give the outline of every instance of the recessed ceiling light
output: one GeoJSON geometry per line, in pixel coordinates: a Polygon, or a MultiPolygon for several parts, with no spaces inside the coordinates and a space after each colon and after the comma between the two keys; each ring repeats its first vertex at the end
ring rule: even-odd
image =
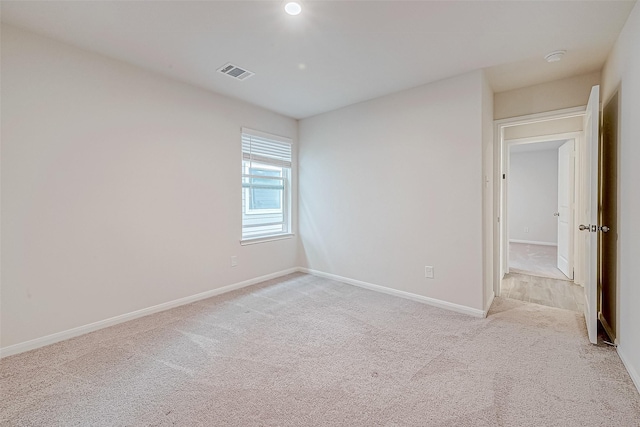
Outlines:
{"type": "Polygon", "coordinates": [[[286,12],[290,15],[295,15],[293,16],[300,14],[302,9],[301,5],[297,2],[287,2],[284,8],[286,12]]]}
{"type": "Polygon", "coordinates": [[[550,63],[553,62],[557,62],[561,60],[567,52],[564,50],[557,50],[559,51],[554,51],[549,53],[544,57],[546,61],[550,63]]]}

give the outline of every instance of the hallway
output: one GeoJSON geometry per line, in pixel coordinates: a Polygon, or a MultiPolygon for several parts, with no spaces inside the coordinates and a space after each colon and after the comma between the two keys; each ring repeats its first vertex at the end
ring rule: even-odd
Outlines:
{"type": "Polygon", "coordinates": [[[542,305],[580,312],[584,310],[583,303],[584,299],[583,288],[575,284],[571,281],[530,275],[511,272],[513,273],[506,274],[501,283],[501,297],[510,298],[542,305]]]}

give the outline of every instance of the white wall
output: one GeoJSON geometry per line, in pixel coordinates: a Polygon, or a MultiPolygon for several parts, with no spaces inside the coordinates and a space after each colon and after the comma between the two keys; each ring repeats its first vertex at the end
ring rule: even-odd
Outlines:
{"type": "Polygon", "coordinates": [[[607,102],[619,86],[620,93],[619,166],[619,206],[618,255],[619,339],[618,351],[640,390],[640,265],[640,193],[637,186],[640,181],[640,111],[638,107],[640,100],[640,4],[636,3],[603,70],[602,101],[607,102]]]}
{"type": "Polygon", "coordinates": [[[494,119],[500,119],[550,111],[586,105],[591,87],[600,83],[600,72],[587,74],[527,87],[494,94],[494,119]]]}
{"type": "Polygon", "coordinates": [[[558,191],[558,149],[537,151],[510,153],[509,178],[508,185],[509,239],[535,242],[545,244],[557,244],[557,219],[553,214],[557,211],[558,191]]]}
{"type": "Polygon", "coordinates": [[[349,278],[482,310],[483,306],[483,113],[483,73],[479,71],[358,104],[300,121],[300,201],[301,263],[309,268],[349,278]],[[435,279],[425,279],[425,265],[435,266],[435,279]]]}
{"type": "Polygon", "coordinates": [[[150,73],[104,57],[3,25],[2,30],[2,130],[2,232],[1,347],[5,347],[43,336],[296,266],[297,239],[241,247],[240,128],[244,126],[297,139],[297,124],[295,120],[150,73]],[[230,268],[230,255],[238,255],[239,267],[230,268]]]}

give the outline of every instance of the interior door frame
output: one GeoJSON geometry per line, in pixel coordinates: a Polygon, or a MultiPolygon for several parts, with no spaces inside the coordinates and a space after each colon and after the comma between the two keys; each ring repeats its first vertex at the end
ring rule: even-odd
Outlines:
{"type": "MultiPolygon", "coordinates": [[[[510,148],[517,145],[522,145],[540,143],[558,140],[574,141],[574,164],[573,177],[569,180],[574,189],[574,203],[572,207],[572,218],[571,225],[576,224],[576,208],[575,197],[578,193],[578,186],[577,160],[577,148],[582,137],[582,132],[578,131],[576,132],[570,132],[522,138],[510,139],[503,139],[505,161],[504,172],[506,178],[502,179],[504,190],[502,196],[504,231],[501,252],[503,254],[504,272],[501,277],[509,273],[509,251],[506,249],[509,242],[509,229],[508,194],[510,171],[510,148]]],[[[571,229],[570,232],[571,239],[570,250],[570,256],[572,267],[575,271],[575,258],[574,249],[576,245],[575,230],[571,229]]],[[[575,276],[571,280],[575,280],[575,276]]]]}
{"type": "MultiPolygon", "coordinates": [[[[506,200],[507,186],[505,180],[508,164],[508,146],[504,138],[504,130],[508,127],[574,117],[584,117],[587,105],[582,106],[496,120],[494,122],[494,203],[493,210],[494,214],[493,247],[494,270],[493,287],[495,296],[500,296],[500,283],[506,272],[507,264],[508,224],[508,215],[506,207],[506,200]]],[[[576,159],[580,158],[579,154],[584,143],[582,132],[571,132],[576,141],[575,145],[576,159]]],[[[579,284],[583,266],[574,261],[574,268],[575,272],[574,281],[579,284]]],[[[581,192],[577,192],[575,205],[579,206],[581,202],[581,192]]],[[[578,174],[581,166],[577,161],[574,174],[578,174]]],[[[578,254],[574,254],[574,260],[579,259],[578,254]]],[[[576,250],[581,249],[576,246],[576,250]]]]}

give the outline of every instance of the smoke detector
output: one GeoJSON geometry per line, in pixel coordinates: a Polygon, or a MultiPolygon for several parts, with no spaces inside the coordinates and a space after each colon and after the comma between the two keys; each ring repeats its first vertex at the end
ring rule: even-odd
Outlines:
{"type": "Polygon", "coordinates": [[[559,50],[548,53],[545,57],[544,57],[546,61],[550,63],[555,62],[561,61],[566,53],[566,51],[564,50],[559,50]]]}
{"type": "Polygon", "coordinates": [[[244,80],[254,75],[254,73],[230,63],[227,63],[218,69],[217,71],[224,74],[229,76],[238,80],[244,80]]]}

